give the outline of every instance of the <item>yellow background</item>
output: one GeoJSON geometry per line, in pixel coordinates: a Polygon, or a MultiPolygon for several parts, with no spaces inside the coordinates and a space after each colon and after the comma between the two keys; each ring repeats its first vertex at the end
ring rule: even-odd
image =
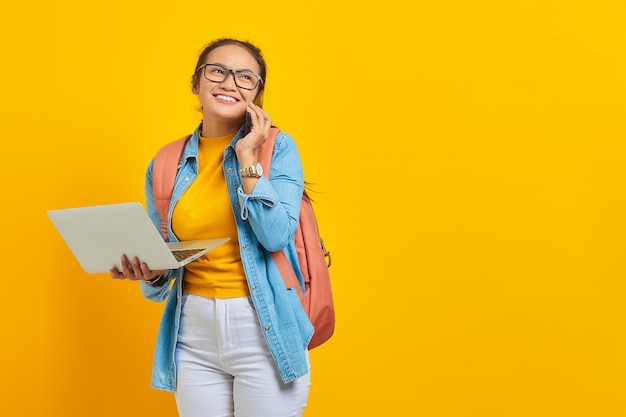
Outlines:
{"type": "Polygon", "coordinates": [[[277,125],[294,136],[301,150],[307,180],[313,182],[321,231],[334,257],[332,272],[337,308],[337,333],[329,343],[313,351],[313,382],[307,417],[416,416],[433,417],[626,416],[625,191],[626,6],[622,0],[440,0],[367,2],[318,0],[314,2],[102,1],[6,1],[0,13],[0,142],[3,240],[12,248],[4,251],[0,388],[1,416],[175,416],[173,395],[149,389],[153,345],[162,306],[143,300],[135,284],[84,274],[45,214],[51,208],[143,200],[143,170],[159,146],[192,130],[200,119],[188,83],[199,49],[214,37],[233,36],[251,40],[264,50],[270,67],[266,106],[277,125]]]}

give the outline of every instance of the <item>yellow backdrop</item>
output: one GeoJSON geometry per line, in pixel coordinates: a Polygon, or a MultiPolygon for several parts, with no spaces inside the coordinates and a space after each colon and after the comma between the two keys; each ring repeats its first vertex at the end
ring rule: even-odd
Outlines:
{"type": "Polygon", "coordinates": [[[626,416],[625,236],[626,124],[626,8],[622,0],[471,0],[260,2],[154,1],[60,1],[26,0],[3,5],[0,14],[1,178],[4,255],[0,396],[1,416],[175,416],[174,396],[148,388],[153,346],[162,306],[143,300],[135,284],[84,274],[46,216],[49,208],[143,200],[143,170],[159,146],[192,130],[200,119],[188,84],[198,50],[214,37],[236,36],[261,45],[270,64],[266,107],[281,128],[293,134],[301,149],[307,180],[313,183],[322,233],[332,253],[338,324],[333,340],[313,351],[313,383],[307,417],[386,416],[462,417],[626,416]]]}

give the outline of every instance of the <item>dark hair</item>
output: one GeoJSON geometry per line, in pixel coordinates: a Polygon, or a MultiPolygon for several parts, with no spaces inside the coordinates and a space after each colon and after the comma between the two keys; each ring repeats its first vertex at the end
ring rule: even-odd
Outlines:
{"type": "Polygon", "coordinates": [[[263,96],[265,88],[267,69],[266,63],[261,51],[259,48],[249,42],[230,38],[222,38],[213,41],[204,48],[197,61],[191,81],[193,91],[197,91],[200,78],[199,68],[206,63],[205,61],[210,52],[221,46],[230,45],[238,45],[248,50],[259,64],[260,70],[261,82],[258,88],[257,94],[254,101],[255,104],[261,107],[263,103],[263,96]]]}

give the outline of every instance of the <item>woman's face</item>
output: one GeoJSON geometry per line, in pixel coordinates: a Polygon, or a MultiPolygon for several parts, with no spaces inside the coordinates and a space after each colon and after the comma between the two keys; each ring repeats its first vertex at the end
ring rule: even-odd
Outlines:
{"type": "MultiPolygon", "coordinates": [[[[261,86],[260,82],[252,91],[237,86],[232,73],[222,82],[208,81],[201,70],[197,86],[193,92],[198,95],[202,108],[204,119],[238,126],[243,122],[249,103],[253,102],[261,86]]],[[[250,71],[255,74],[259,74],[260,68],[253,55],[244,47],[237,45],[224,45],[215,49],[208,54],[205,64],[218,64],[229,69],[250,71]]]]}

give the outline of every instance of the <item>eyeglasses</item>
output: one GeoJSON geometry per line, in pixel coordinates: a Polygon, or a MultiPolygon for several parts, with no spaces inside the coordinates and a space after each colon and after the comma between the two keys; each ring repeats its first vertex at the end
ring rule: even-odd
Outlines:
{"type": "Polygon", "coordinates": [[[239,70],[231,69],[219,64],[205,64],[200,66],[197,71],[203,71],[204,78],[209,81],[219,83],[224,82],[232,72],[236,86],[248,90],[254,90],[262,80],[260,76],[248,70],[239,70]]]}

